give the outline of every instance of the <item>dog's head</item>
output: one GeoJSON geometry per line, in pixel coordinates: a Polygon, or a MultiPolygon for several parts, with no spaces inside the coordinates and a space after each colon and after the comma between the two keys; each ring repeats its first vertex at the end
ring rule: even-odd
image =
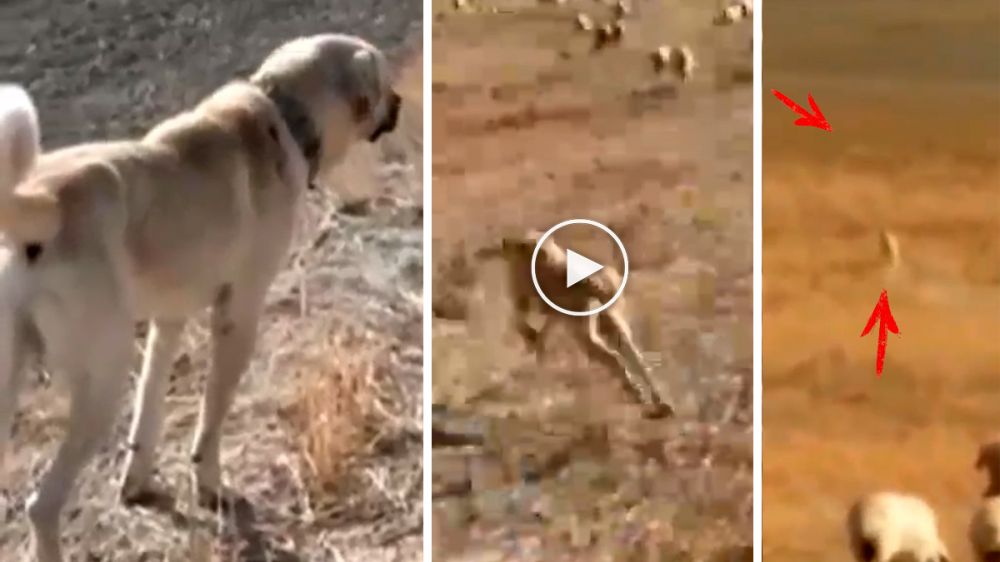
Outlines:
{"type": "Polygon", "coordinates": [[[503,236],[501,243],[501,248],[504,255],[511,258],[515,257],[530,258],[534,252],[535,248],[542,237],[544,233],[537,230],[532,229],[513,235],[503,236]]]}
{"type": "Polygon", "coordinates": [[[281,46],[269,55],[251,79],[272,97],[280,100],[279,105],[293,134],[314,166],[314,173],[339,163],[352,143],[359,141],[374,142],[397,127],[402,99],[392,87],[389,64],[382,52],[371,44],[357,37],[338,34],[322,34],[293,40],[281,46]]]}

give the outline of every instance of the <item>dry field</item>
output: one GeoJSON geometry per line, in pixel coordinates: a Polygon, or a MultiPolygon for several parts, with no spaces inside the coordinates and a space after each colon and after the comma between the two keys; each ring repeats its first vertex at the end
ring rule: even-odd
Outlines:
{"type": "MultiPolygon", "coordinates": [[[[170,495],[158,509],[125,509],[118,503],[117,487],[130,408],[124,408],[114,435],[79,482],[77,498],[64,517],[67,550],[71,560],[128,562],[207,561],[420,560],[422,545],[422,144],[422,65],[419,51],[422,11],[420,1],[396,2],[285,0],[211,2],[100,0],[66,4],[53,11],[49,2],[15,0],[0,5],[0,80],[24,83],[39,105],[46,149],[82,141],[139,135],[160,119],[192,103],[236,75],[248,73],[273,47],[297,35],[333,31],[361,34],[392,53],[400,68],[400,90],[406,99],[399,132],[378,145],[359,147],[320,192],[310,194],[297,244],[269,297],[256,355],[223,432],[224,477],[238,498],[233,509],[216,514],[191,506],[188,450],[210,352],[204,318],[189,326],[182,355],[176,361],[167,405],[169,412],[157,477],[170,495]]],[[[20,560],[29,547],[23,501],[63,435],[66,402],[57,377],[51,385],[41,373],[24,393],[15,429],[12,469],[0,483],[0,560],[20,560]]],[[[137,368],[143,329],[137,339],[137,368]]]]}
{"type": "MultiPolygon", "coordinates": [[[[433,461],[433,551],[436,560],[501,561],[677,560],[750,561],[752,488],[751,389],[751,217],[752,143],[750,22],[727,28],[712,27],[713,5],[701,1],[635,2],[622,45],[592,53],[590,36],[574,30],[574,10],[586,11],[600,21],[610,13],[610,3],[579,0],[560,5],[509,1],[470,2],[471,10],[457,12],[444,0],[434,2],[433,47],[433,394],[441,438],[435,441],[433,461]],[[589,218],[607,225],[620,236],[629,252],[631,272],[625,294],[641,349],[661,357],[653,377],[674,395],[681,411],[675,420],[642,420],[611,374],[588,364],[564,333],[553,334],[551,358],[543,368],[528,358],[503,320],[508,312],[494,264],[475,264],[469,256],[512,228],[547,228],[568,218],[589,218]],[[648,53],[662,43],[689,43],[702,65],[687,84],[654,73],[648,53]],[[462,446],[444,439],[482,442],[462,446]]],[[[599,261],[612,258],[608,240],[578,229],[572,247],[599,261]]]]}
{"type": "Polygon", "coordinates": [[[834,129],[830,133],[792,126],[796,116],[768,94],[764,101],[764,204],[763,555],[767,562],[824,562],[849,560],[844,521],[848,504],[862,493],[886,487],[922,494],[937,511],[954,560],[972,560],[964,533],[975,502],[986,483],[973,467],[979,442],[1000,429],[1000,134],[1000,6],[988,0],[974,0],[948,6],[925,0],[814,2],[770,0],[765,11],[764,93],[775,87],[799,102],[811,91],[834,129]],[[886,288],[901,335],[891,335],[883,377],[875,378],[875,335],[858,338],[882,288],[886,288]],[[878,250],[878,229],[886,227],[899,237],[905,268],[897,275],[886,275],[878,250]]]}

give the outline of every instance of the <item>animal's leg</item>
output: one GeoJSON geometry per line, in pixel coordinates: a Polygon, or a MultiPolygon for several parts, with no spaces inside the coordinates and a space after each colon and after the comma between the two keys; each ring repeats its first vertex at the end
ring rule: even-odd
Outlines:
{"type": "Polygon", "coordinates": [[[157,446],[161,437],[164,418],[164,402],[169,383],[169,373],[184,327],[184,321],[160,319],[151,322],[136,399],[129,439],[129,451],[126,461],[121,496],[125,504],[139,504],[147,502],[151,498],[148,483],[155,462],[157,446]]]}
{"type": "MultiPolygon", "coordinates": [[[[0,317],[0,482],[4,477],[6,470],[5,464],[11,436],[13,419],[16,412],[17,400],[23,379],[25,352],[25,347],[12,316],[0,317]]],[[[7,314],[7,310],[0,313],[7,314]]]]}
{"type": "Polygon", "coordinates": [[[259,311],[263,292],[250,294],[242,293],[233,287],[222,290],[212,312],[213,360],[212,371],[208,377],[193,448],[192,460],[195,464],[196,483],[201,503],[208,506],[216,506],[222,497],[221,490],[220,442],[222,424],[232,404],[238,384],[250,361],[255,344],[259,311]]]}
{"type": "Polygon", "coordinates": [[[531,309],[531,299],[526,295],[520,295],[514,299],[514,317],[515,327],[518,333],[525,343],[531,349],[535,349],[539,335],[539,331],[532,327],[528,321],[528,317],[531,309]]]}
{"type": "Polygon", "coordinates": [[[672,400],[663,400],[652,383],[644,361],[632,337],[630,329],[622,316],[611,311],[599,319],[599,328],[606,341],[610,341],[614,349],[621,355],[625,364],[628,383],[644,404],[655,409],[662,409],[663,411],[656,410],[656,415],[666,415],[673,411],[672,400]]]}
{"type": "Polygon", "coordinates": [[[86,351],[69,356],[64,353],[62,362],[69,380],[72,394],[67,433],[53,461],[41,479],[38,489],[28,498],[27,511],[31,523],[34,549],[38,562],[61,562],[60,534],[60,515],[72,492],[80,472],[92,458],[101,443],[109,434],[119,410],[119,403],[126,383],[131,347],[131,323],[122,316],[115,321],[89,326],[87,330],[65,331],[61,334],[75,336],[75,340],[58,343],[65,350],[67,346],[86,347],[86,351]]]}
{"type": "Polygon", "coordinates": [[[619,372],[623,371],[617,355],[600,337],[597,330],[598,315],[591,315],[586,318],[586,326],[574,330],[578,339],[583,346],[590,360],[595,360],[615,372],[619,372]]]}
{"type": "MultiPolygon", "coordinates": [[[[581,341],[588,351],[591,358],[595,358],[605,365],[614,373],[622,378],[623,385],[633,399],[644,407],[649,409],[646,413],[649,417],[662,417],[670,414],[672,410],[669,405],[660,402],[652,387],[642,384],[647,381],[640,380],[626,367],[619,362],[619,357],[625,358],[607,345],[601,336],[599,323],[603,315],[598,314],[587,317],[586,330],[582,330],[581,341]]],[[[593,307],[600,303],[590,302],[588,306],[593,307]]],[[[631,362],[626,360],[626,364],[631,362]]]]}
{"type": "Polygon", "coordinates": [[[547,342],[552,325],[551,317],[547,314],[543,318],[542,324],[537,330],[537,335],[535,339],[534,348],[536,356],[536,361],[540,364],[542,364],[547,351],[547,342]]]}

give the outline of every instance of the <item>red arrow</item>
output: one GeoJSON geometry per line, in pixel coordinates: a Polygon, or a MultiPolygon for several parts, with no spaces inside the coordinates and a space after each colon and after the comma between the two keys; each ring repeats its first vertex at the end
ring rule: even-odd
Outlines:
{"type": "Polygon", "coordinates": [[[891,312],[886,290],[883,290],[871,315],[860,336],[863,337],[869,333],[877,320],[879,323],[879,328],[877,348],[876,369],[877,376],[881,376],[883,370],[887,341],[887,329],[893,333],[899,335],[899,330],[891,312]]]}
{"type": "Polygon", "coordinates": [[[808,102],[815,115],[811,114],[782,93],[775,89],[772,89],[772,93],[781,101],[795,112],[803,116],[795,121],[794,124],[800,126],[813,126],[828,131],[832,131],[831,127],[810,93],[808,96],[808,102]]]}

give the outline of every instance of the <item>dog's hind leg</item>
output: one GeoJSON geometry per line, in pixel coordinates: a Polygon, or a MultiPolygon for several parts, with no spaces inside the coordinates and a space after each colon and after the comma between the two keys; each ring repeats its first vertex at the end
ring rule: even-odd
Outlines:
{"type": "Polygon", "coordinates": [[[148,485],[156,456],[156,449],[161,438],[164,416],[164,403],[169,384],[169,371],[176,353],[185,324],[183,320],[158,319],[152,321],[147,341],[129,438],[129,451],[127,456],[121,493],[122,500],[127,505],[148,503],[154,497],[148,485]]]}
{"type": "Polygon", "coordinates": [[[628,383],[634,390],[635,395],[639,397],[646,410],[647,414],[652,417],[659,417],[672,414],[674,409],[671,400],[663,400],[658,391],[652,382],[646,365],[633,339],[630,328],[621,314],[613,310],[607,312],[598,319],[599,330],[604,340],[610,342],[612,347],[621,357],[624,363],[628,383]]]}
{"type": "Polygon", "coordinates": [[[213,342],[213,360],[212,371],[208,377],[193,448],[192,459],[195,465],[195,474],[200,503],[207,507],[216,507],[223,498],[221,477],[220,446],[222,424],[233,402],[236,390],[243,373],[249,365],[256,340],[258,318],[264,291],[243,291],[230,285],[221,290],[212,312],[211,327],[213,342]]]}
{"type": "Polygon", "coordinates": [[[61,562],[60,533],[60,515],[72,492],[79,474],[108,436],[119,411],[119,403],[125,387],[131,354],[131,322],[128,315],[116,313],[106,307],[93,306],[90,310],[92,314],[81,315],[66,311],[63,316],[87,319],[88,323],[65,320],[51,310],[46,322],[41,322],[39,328],[47,350],[57,356],[56,365],[66,376],[72,396],[66,434],[54,459],[42,477],[39,486],[27,501],[27,511],[31,524],[35,554],[38,562],[61,562]],[[57,326],[61,322],[77,328],[57,326]]]}

